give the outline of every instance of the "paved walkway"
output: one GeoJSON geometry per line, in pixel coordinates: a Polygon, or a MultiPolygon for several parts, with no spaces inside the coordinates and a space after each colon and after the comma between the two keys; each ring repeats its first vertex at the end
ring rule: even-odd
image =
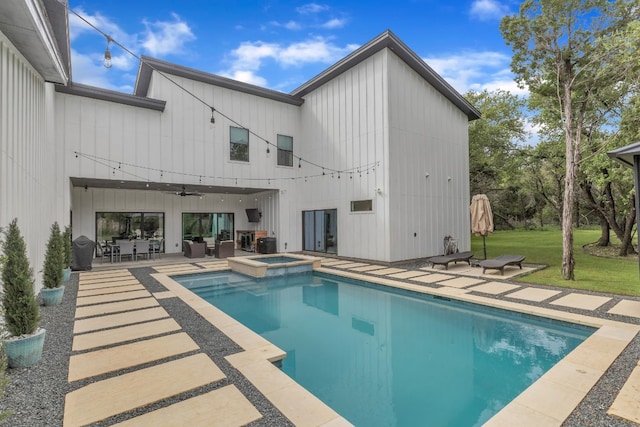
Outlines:
{"type": "MultiPolygon", "coordinates": [[[[162,299],[179,298],[245,350],[224,358],[258,389],[287,418],[295,425],[341,426],[349,423],[281,373],[272,362],[284,357],[284,353],[169,279],[169,274],[195,271],[228,269],[226,260],[203,260],[199,262],[155,266],[153,278],[163,285],[162,291],[151,292],[126,268],[80,273],[74,326],[73,353],[69,362],[68,382],[82,384],[66,395],[64,426],[77,426],[97,423],[124,413],[141,412],[120,425],[138,425],[241,426],[261,419],[262,414],[225,374],[189,335],[189,325],[180,324],[161,306],[162,299]],[[185,394],[189,396],[174,403],[157,408],[157,402],[185,394]]],[[[323,257],[321,269],[350,277],[363,278],[385,285],[458,298],[468,301],[514,309],[552,317],[594,325],[600,328],[579,350],[572,353],[490,421],[491,425],[543,425],[561,425],[640,329],[635,319],[640,319],[640,301],[577,291],[564,292],[560,290],[516,283],[508,279],[531,270],[507,267],[502,277],[496,270],[481,274],[479,269],[462,264],[450,265],[448,270],[428,267],[409,269],[323,257]],[[589,317],[589,312],[602,311],[604,306],[614,320],[589,317]]],[[[608,413],[640,424],[640,364],[620,390],[608,413]]]]}

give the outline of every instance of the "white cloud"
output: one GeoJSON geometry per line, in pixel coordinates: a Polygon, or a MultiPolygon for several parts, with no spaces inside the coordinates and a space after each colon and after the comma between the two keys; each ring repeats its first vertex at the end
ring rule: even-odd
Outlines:
{"type": "Polygon", "coordinates": [[[301,14],[315,14],[329,9],[329,6],[315,3],[309,3],[304,5],[297,8],[296,9],[297,12],[301,14]]]}
{"type": "Polygon", "coordinates": [[[173,22],[163,21],[150,22],[144,21],[145,28],[146,28],[142,45],[147,52],[154,56],[180,53],[184,48],[185,44],[196,39],[188,24],[184,21],[176,14],[172,14],[173,22]]]}
{"type": "Polygon", "coordinates": [[[333,18],[321,25],[321,28],[328,29],[335,29],[342,28],[346,25],[347,21],[348,20],[344,19],[333,18]]]}
{"type": "Polygon", "coordinates": [[[284,67],[299,66],[314,63],[330,64],[335,62],[357,48],[357,45],[348,45],[344,47],[337,46],[325,38],[317,37],[311,39],[286,45],[259,41],[253,42],[244,42],[236,49],[230,53],[231,63],[230,68],[218,73],[222,75],[246,82],[265,86],[267,81],[263,78],[256,74],[264,65],[265,61],[270,60],[284,67]]]}
{"type": "Polygon", "coordinates": [[[470,15],[475,18],[483,21],[500,19],[504,16],[509,13],[509,7],[497,0],[474,0],[471,6],[470,15]]]}
{"type": "Polygon", "coordinates": [[[507,90],[517,95],[527,95],[527,91],[517,87],[509,66],[511,58],[504,53],[492,51],[471,51],[446,56],[424,58],[425,62],[453,86],[458,92],[463,93],[469,90],[481,91],[485,89],[490,90],[500,89],[507,90]]]}

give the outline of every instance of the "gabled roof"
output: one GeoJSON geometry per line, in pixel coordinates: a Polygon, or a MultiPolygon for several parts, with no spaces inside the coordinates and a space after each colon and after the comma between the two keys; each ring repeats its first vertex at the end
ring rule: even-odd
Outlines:
{"type": "Polygon", "coordinates": [[[375,38],[289,94],[249,84],[146,56],[142,57],[137,76],[134,95],[141,97],[147,96],[153,70],[161,73],[165,73],[226,88],[237,91],[299,106],[304,103],[304,96],[383,49],[388,48],[393,52],[462,111],[472,120],[480,119],[480,112],[410,49],[396,36],[391,31],[387,30],[375,38]]]}
{"type": "Polygon", "coordinates": [[[154,70],[160,73],[165,73],[221,87],[294,105],[298,106],[303,104],[304,101],[299,97],[295,97],[278,91],[272,90],[216,75],[191,68],[164,61],[146,56],[142,56],[135,85],[134,94],[142,97],[147,96],[152,73],[154,70]]]}
{"type": "Polygon", "coordinates": [[[435,88],[468,116],[469,120],[480,119],[480,112],[429,66],[414,52],[407,46],[391,31],[387,30],[375,38],[309,81],[293,91],[291,95],[301,97],[312,91],[383,49],[388,48],[392,51],[435,88]]]}

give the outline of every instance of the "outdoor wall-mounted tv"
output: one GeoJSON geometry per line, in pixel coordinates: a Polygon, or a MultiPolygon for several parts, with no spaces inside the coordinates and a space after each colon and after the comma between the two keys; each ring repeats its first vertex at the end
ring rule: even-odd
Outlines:
{"type": "Polygon", "coordinates": [[[250,209],[246,209],[247,216],[249,222],[260,222],[261,214],[258,210],[259,209],[252,208],[248,208],[250,209]]]}

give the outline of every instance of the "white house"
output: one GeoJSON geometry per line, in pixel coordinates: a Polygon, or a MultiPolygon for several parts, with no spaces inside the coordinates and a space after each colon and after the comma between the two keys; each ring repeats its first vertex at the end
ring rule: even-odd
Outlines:
{"type": "Polygon", "coordinates": [[[84,235],[99,242],[126,234],[161,241],[165,253],[181,252],[183,238],[198,237],[232,239],[249,250],[256,237],[274,237],[278,252],[307,250],[353,258],[392,262],[441,254],[444,236],[455,236],[460,250],[469,249],[468,122],[479,117],[479,112],[390,31],[384,32],[288,95],[148,57],[142,57],[133,96],[73,83],[69,58],[68,21],[64,6],[54,0],[18,0],[0,3],[0,26],[0,133],[2,152],[0,175],[0,226],[17,217],[26,239],[33,265],[41,265],[50,223],[73,224],[74,237],[84,235]]]}

